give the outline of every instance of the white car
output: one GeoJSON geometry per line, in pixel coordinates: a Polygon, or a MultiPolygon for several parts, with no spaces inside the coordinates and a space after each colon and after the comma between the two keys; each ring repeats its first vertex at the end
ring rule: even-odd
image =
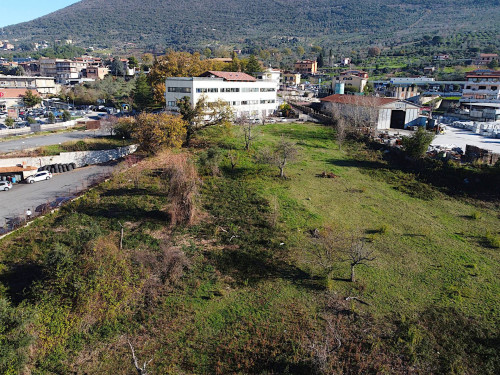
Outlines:
{"type": "Polygon", "coordinates": [[[0,181],[0,191],[7,191],[11,189],[12,187],[12,183],[8,181],[0,181]]]}
{"type": "Polygon", "coordinates": [[[52,173],[51,173],[47,171],[41,171],[32,176],[29,176],[26,180],[26,182],[31,184],[32,183],[45,180],[48,180],[52,178],[52,173]]]}

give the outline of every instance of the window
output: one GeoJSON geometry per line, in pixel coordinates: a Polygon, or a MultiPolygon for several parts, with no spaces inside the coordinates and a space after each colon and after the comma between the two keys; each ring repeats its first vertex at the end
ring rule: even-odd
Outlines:
{"type": "Polygon", "coordinates": [[[491,90],[496,90],[499,88],[496,86],[491,86],[491,90]]]}
{"type": "Polygon", "coordinates": [[[230,103],[234,106],[239,106],[241,104],[240,101],[233,101],[230,103]]]}
{"type": "Polygon", "coordinates": [[[218,88],[197,88],[196,91],[198,93],[216,93],[218,92],[218,88]]]}
{"type": "Polygon", "coordinates": [[[219,92],[223,93],[225,92],[227,93],[232,92],[230,93],[235,92],[240,92],[240,89],[238,88],[221,88],[221,91],[219,92]]]}
{"type": "Polygon", "coordinates": [[[191,93],[191,88],[189,87],[168,87],[167,91],[170,92],[188,93],[191,93]]]}
{"type": "Polygon", "coordinates": [[[260,88],[260,92],[275,92],[275,88],[260,88]]]}
{"type": "Polygon", "coordinates": [[[260,100],[260,104],[266,104],[275,103],[275,100],[271,99],[267,100],[260,100]]]}
{"type": "Polygon", "coordinates": [[[479,86],[479,90],[485,90],[486,88],[486,86],[479,86]]]}
{"type": "Polygon", "coordinates": [[[176,106],[176,102],[174,101],[168,101],[168,107],[174,107],[176,106]]]}
{"type": "Polygon", "coordinates": [[[242,87],[241,92],[259,92],[259,89],[257,88],[243,88],[242,87]]]}

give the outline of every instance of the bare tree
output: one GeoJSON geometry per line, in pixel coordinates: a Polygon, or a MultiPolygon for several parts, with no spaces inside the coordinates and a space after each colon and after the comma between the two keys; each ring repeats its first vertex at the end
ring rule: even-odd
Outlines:
{"type": "Polygon", "coordinates": [[[350,131],[360,131],[367,128],[370,133],[374,131],[378,122],[379,111],[378,98],[374,97],[358,96],[347,96],[348,98],[345,103],[332,102],[327,110],[332,117],[336,120],[340,118],[344,118],[344,123],[343,123],[345,130],[343,135],[350,131]]]}
{"type": "Polygon", "coordinates": [[[243,115],[236,119],[235,123],[240,126],[243,132],[245,144],[245,148],[248,152],[249,151],[252,143],[257,137],[257,135],[256,124],[254,124],[250,121],[246,115],[243,115]]]}
{"type": "Polygon", "coordinates": [[[143,366],[141,368],[139,365],[137,357],[136,357],[134,348],[129,340],[127,338],[127,341],[130,347],[132,353],[133,361],[133,362],[138,374],[141,375],[148,375],[148,373],[146,367],[152,362],[153,358],[148,361],[149,362],[144,362],[143,366]]]}
{"type": "Polygon", "coordinates": [[[336,136],[336,140],[340,151],[342,150],[342,146],[344,142],[347,135],[348,129],[348,123],[345,118],[342,114],[338,106],[332,106],[331,111],[330,110],[331,115],[335,121],[336,136]]]}
{"type": "Polygon", "coordinates": [[[231,165],[231,169],[234,170],[239,161],[239,155],[237,151],[232,149],[230,150],[229,150],[227,154],[227,158],[229,159],[231,165]]]}
{"type": "Polygon", "coordinates": [[[350,265],[350,281],[355,283],[355,267],[359,265],[368,265],[367,261],[368,263],[376,259],[373,255],[373,250],[369,249],[365,241],[359,240],[351,241],[349,248],[345,251],[346,255],[346,260],[350,265]]]}
{"type": "Polygon", "coordinates": [[[328,278],[335,268],[335,264],[339,262],[348,262],[350,266],[350,282],[356,281],[355,274],[355,267],[359,265],[367,265],[376,258],[373,255],[373,250],[369,249],[365,241],[361,240],[359,235],[355,234],[350,234],[337,228],[326,228],[317,235],[316,245],[311,252],[312,258],[312,263],[322,268],[327,274],[328,278]]]}
{"type": "Polygon", "coordinates": [[[288,163],[294,161],[298,154],[298,150],[295,144],[286,138],[282,135],[280,139],[276,145],[271,149],[265,149],[262,153],[261,160],[266,163],[278,167],[280,171],[280,178],[286,178],[284,170],[288,163]]]}
{"type": "Polygon", "coordinates": [[[118,117],[110,115],[111,116],[107,116],[107,118],[103,120],[101,120],[101,126],[100,124],[101,129],[107,132],[109,132],[110,136],[112,136],[116,125],[118,122],[118,117]]]}

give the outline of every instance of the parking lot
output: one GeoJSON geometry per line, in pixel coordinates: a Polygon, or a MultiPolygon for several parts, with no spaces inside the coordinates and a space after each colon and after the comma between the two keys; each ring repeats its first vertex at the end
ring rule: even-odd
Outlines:
{"type": "Polygon", "coordinates": [[[31,184],[15,184],[11,191],[0,191],[0,233],[4,232],[11,225],[24,220],[28,209],[35,215],[50,203],[55,202],[58,198],[73,197],[90,186],[95,182],[103,179],[110,175],[115,167],[115,163],[111,163],[107,165],[96,165],[78,169],[62,174],[55,174],[52,179],[31,184]]]}

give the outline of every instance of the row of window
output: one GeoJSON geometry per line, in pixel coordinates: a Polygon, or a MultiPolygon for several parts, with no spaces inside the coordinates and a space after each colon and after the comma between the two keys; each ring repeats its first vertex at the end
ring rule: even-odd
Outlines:
{"type": "MultiPolygon", "coordinates": [[[[496,86],[492,86],[488,89],[487,86],[478,86],[477,90],[496,90],[499,88],[496,86]]],[[[466,86],[466,89],[469,89],[476,90],[476,89],[470,86],[466,86]]]]}
{"type": "MultiPolygon", "coordinates": [[[[259,100],[250,100],[246,101],[238,101],[224,102],[224,104],[229,104],[233,106],[248,105],[257,105],[259,104],[259,100]]],[[[272,104],[276,102],[275,100],[271,99],[269,100],[260,100],[260,104],[272,104]]],[[[168,101],[167,104],[168,107],[173,107],[177,106],[176,101],[168,101]]]]}
{"type": "MultiPolygon", "coordinates": [[[[220,91],[222,93],[227,93],[242,92],[246,93],[251,92],[274,92],[277,90],[274,88],[235,88],[221,88],[220,91]]],[[[191,88],[187,87],[168,87],[167,92],[191,93],[191,88]]],[[[219,92],[219,88],[196,88],[196,93],[215,93],[219,92]]]]}
{"type": "Polygon", "coordinates": [[[167,91],[170,92],[188,93],[191,93],[191,88],[189,87],[168,87],[167,91]]]}

